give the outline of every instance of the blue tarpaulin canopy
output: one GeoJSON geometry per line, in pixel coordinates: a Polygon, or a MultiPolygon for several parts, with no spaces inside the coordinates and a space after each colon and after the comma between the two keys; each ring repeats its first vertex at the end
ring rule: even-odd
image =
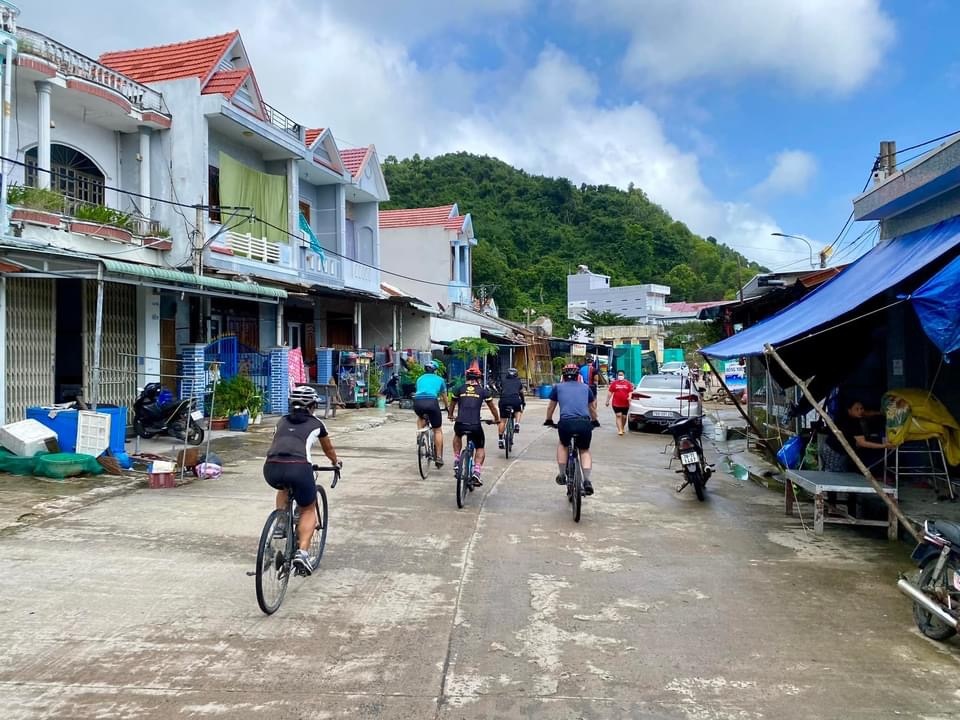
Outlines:
{"type": "Polygon", "coordinates": [[[952,261],[911,295],[911,302],[928,337],[945,355],[960,349],[960,256],[952,261]]]}
{"type": "MultiPolygon", "coordinates": [[[[776,347],[784,343],[802,338],[855,310],[906,280],[960,245],[960,218],[954,218],[931,227],[918,230],[879,244],[835,277],[784,310],[741,332],[702,350],[703,355],[718,358],[733,358],[762,354],[766,343],[776,347]]],[[[954,342],[959,344],[956,312],[959,304],[955,294],[946,306],[940,284],[924,295],[928,309],[934,302],[946,318],[950,312],[954,342]]],[[[960,282],[960,264],[951,277],[954,283],[960,282]]]]}

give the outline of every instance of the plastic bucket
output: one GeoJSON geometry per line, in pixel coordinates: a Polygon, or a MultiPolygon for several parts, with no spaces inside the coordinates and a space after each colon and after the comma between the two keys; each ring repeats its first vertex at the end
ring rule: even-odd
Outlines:
{"type": "Polygon", "coordinates": [[[549,399],[552,392],[553,386],[552,384],[545,384],[538,387],[538,397],[542,399],[549,399]]]}
{"type": "Polygon", "coordinates": [[[383,396],[378,396],[376,403],[376,407],[379,409],[386,409],[386,398],[383,396]]]}
{"type": "Polygon", "coordinates": [[[228,420],[228,426],[229,430],[243,432],[247,431],[250,419],[247,413],[230,416],[228,420]]]}

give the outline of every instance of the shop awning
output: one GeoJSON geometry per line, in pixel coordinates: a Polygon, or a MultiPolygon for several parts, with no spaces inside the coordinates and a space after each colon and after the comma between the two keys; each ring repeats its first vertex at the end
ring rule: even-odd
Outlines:
{"type": "Polygon", "coordinates": [[[887,291],[894,289],[903,282],[949,255],[960,243],[960,218],[955,218],[881,243],[845,269],[841,273],[789,307],[742,332],[704,349],[703,354],[717,358],[732,358],[762,354],[766,343],[776,347],[786,342],[800,339],[865,305],[887,291]]]}
{"type": "Polygon", "coordinates": [[[223,293],[281,300],[287,297],[286,291],[282,289],[212,277],[196,275],[176,270],[106,259],[101,259],[105,272],[109,275],[119,275],[136,278],[162,287],[169,286],[181,287],[187,290],[192,288],[223,293]]]}

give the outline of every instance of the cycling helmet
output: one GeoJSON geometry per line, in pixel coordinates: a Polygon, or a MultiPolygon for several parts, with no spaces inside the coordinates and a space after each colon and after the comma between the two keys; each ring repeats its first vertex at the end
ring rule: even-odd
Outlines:
{"type": "Polygon", "coordinates": [[[515,368],[509,368],[507,372],[507,377],[510,378],[517,378],[519,373],[517,369],[515,368]]]}
{"type": "Polygon", "coordinates": [[[314,388],[307,385],[302,385],[294,388],[290,393],[288,399],[291,409],[304,408],[309,408],[318,404],[318,395],[314,388]]]}
{"type": "Polygon", "coordinates": [[[565,365],[562,370],[562,378],[565,380],[573,380],[577,378],[579,374],[579,367],[575,364],[571,363],[565,365]]]}
{"type": "Polygon", "coordinates": [[[436,372],[437,366],[433,361],[427,361],[423,366],[425,372],[432,373],[436,372]]]}
{"type": "Polygon", "coordinates": [[[465,374],[468,379],[479,379],[482,377],[482,373],[480,369],[475,367],[472,367],[467,369],[465,374]]]}

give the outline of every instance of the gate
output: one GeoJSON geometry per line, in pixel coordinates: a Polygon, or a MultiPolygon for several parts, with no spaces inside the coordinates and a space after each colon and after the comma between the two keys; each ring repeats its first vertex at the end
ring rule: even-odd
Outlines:
{"type": "MultiPolygon", "coordinates": [[[[206,346],[205,358],[208,368],[212,362],[220,363],[216,372],[223,380],[242,374],[249,376],[257,388],[266,406],[266,400],[269,396],[270,382],[270,358],[269,353],[262,353],[242,344],[236,336],[223,336],[206,346]]],[[[208,384],[212,379],[210,370],[208,370],[208,384]]]]}
{"type": "Polygon", "coordinates": [[[23,419],[27,407],[48,405],[54,398],[54,366],[56,331],[55,292],[54,279],[6,278],[6,377],[2,379],[6,386],[6,420],[13,421],[23,419]]]}

